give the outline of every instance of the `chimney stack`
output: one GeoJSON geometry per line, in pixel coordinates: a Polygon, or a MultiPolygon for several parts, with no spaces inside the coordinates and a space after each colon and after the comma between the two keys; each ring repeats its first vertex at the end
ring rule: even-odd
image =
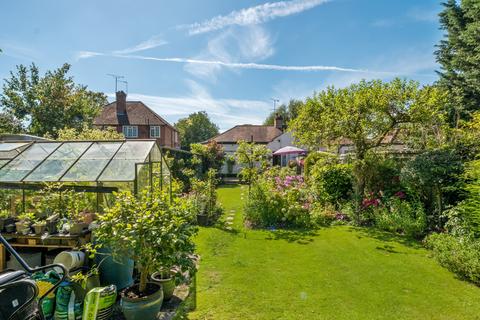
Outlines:
{"type": "Polygon", "coordinates": [[[275,115],[274,122],[274,127],[281,130],[282,132],[284,129],[284,124],[283,117],[279,114],[278,113],[275,115]]]}
{"type": "Polygon", "coordinates": [[[126,93],[122,91],[118,91],[117,93],[116,91],[116,108],[117,114],[125,115],[126,113],[126,93]]]}

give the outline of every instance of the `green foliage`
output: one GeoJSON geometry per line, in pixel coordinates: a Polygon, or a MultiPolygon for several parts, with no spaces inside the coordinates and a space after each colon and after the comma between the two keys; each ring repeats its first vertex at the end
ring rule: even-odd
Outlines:
{"type": "Polygon", "coordinates": [[[372,208],[375,226],[383,230],[396,233],[402,234],[412,238],[420,239],[421,237],[425,235],[427,224],[425,210],[424,212],[422,204],[413,202],[412,203],[394,196],[385,203],[377,207],[372,208]]]}
{"type": "Polygon", "coordinates": [[[455,205],[462,198],[462,187],[460,177],[463,171],[464,166],[460,157],[455,150],[446,149],[434,150],[422,153],[406,163],[401,172],[401,182],[408,189],[410,194],[417,196],[422,201],[429,216],[429,226],[433,228],[442,228],[444,221],[441,219],[443,211],[447,206],[455,205]]]}
{"type": "Polygon", "coordinates": [[[9,211],[10,210],[0,209],[0,219],[4,219],[10,217],[11,215],[9,211]]]}
{"type": "Polygon", "coordinates": [[[480,286],[480,240],[476,239],[477,240],[461,237],[456,237],[450,234],[442,233],[444,234],[433,234],[427,237],[425,241],[427,247],[432,250],[434,257],[438,260],[440,264],[458,275],[464,279],[468,280],[480,286]]]}
{"type": "Polygon", "coordinates": [[[14,115],[9,112],[8,112],[2,111],[4,112],[0,112],[0,134],[5,133],[21,133],[23,130],[22,124],[14,115]]]}
{"type": "Polygon", "coordinates": [[[32,134],[43,136],[47,133],[56,138],[59,130],[66,127],[80,130],[84,124],[91,125],[93,120],[107,100],[104,94],[87,90],[86,86],[75,84],[72,77],[68,76],[70,65],[66,64],[53,71],[48,71],[42,78],[36,65],[32,63],[29,67],[22,65],[17,66],[16,72],[10,72],[10,78],[5,80],[3,87],[3,92],[0,98],[0,103],[4,110],[26,125],[23,130],[32,134]]]}
{"type": "Polygon", "coordinates": [[[456,207],[451,209],[447,214],[448,219],[447,226],[450,232],[455,235],[466,236],[472,236],[476,238],[480,238],[480,160],[476,160],[467,164],[466,170],[464,176],[467,183],[465,187],[467,194],[466,199],[459,203],[456,207]]]}
{"type": "Polygon", "coordinates": [[[181,148],[185,150],[190,150],[190,146],[191,144],[203,142],[219,134],[219,130],[218,126],[211,121],[208,115],[205,111],[201,111],[190,114],[187,118],[180,119],[175,125],[175,127],[178,131],[180,136],[181,148]]]}
{"type": "Polygon", "coordinates": [[[335,205],[342,201],[347,200],[350,198],[353,191],[353,179],[351,166],[344,164],[324,164],[323,162],[317,161],[311,170],[308,181],[318,200],[322,203],[334,204],[335,205]]]}
{"type": "Polygon", "coordinates": [[[275,112],[272,111],[268,116],[264,122],[264,125],[270,125],[270,126],[274,125],[274,120],[277,115],[282,116],[284,123],[288,126],[290,121],[294,119],[298,116],[299,111],[303,105],[303,101],[297,100],[292,98],[287,105],[283,104],[276,108],[275,112]]]}
{"type": "Polygon", "coordinates": [[[296,176],[294,172],[288,168],[283,168],[273,167],[269,169],[255,181],[250,191],[244,208],[245,218],[250,225],[257,227],[307,227],[311,225],[309,210],[312,200],[308,189],[301,176],[296,176]]]}
{"type": "Polygon", "coordinates": [[[389,197],[402,190],[399,177],[400,175],[402,164],[400,160],[391,156],[371,153],[369,153],[363,162],[361,167],[363,171],[366,194],[367,193],[381,194],[385,197],[389,197]]]}
{"type": "Polygon", "coordinates": [[[480,57],[478,54],[480,47],[478,32],[480,17],[480,10],[478,10],[478,1],[474,0],[465,0],[461,1],[451,0],[447,0],[444,4],[444,9],[440,14],[440,18],[441,28],[445,31],[445,35],[438,45],[438,49],[436,53],[437,60],[441,65],[440,77],[439,84],[447,89],[449,93],[449,102],[448,107],[450,122],[453,126],[458,124],[459,119],[469,118],[472,112],[478,110],[480,103],[480,73],[478,72],[480,65],[480,57]]]}
{"type": "Polygon", "coordinates": [[[94,128],[89,128],[85,123],[81,129],[73,128],[64,128],[59,130],[58,133],[57,140],[63,141],[86,140],[121,140],[125,139],[123,133],[118,133],[115,128],[110,127],[102,130],[94,128]]]}
{"type": "Polygon", "coordinates": [[[111,249],[114,257],[130,258],[134,260],[140,272],[140,291],[144,293],[148,276],[155,271],[169,270],[176,265],[182,272],[193,271],[195,267],[193,259],[194,245],[192,238],[196,232],[196,228],[193,224],[194,218],[190,207],[185,199],[175,197],[170,204],[167,192],[156,192],[152,194],[144,191],[140,198],[136,198],[129,192],[116,193],[113,206],[107,209],[104,214],[99,217],[99,225],[95,232],[98,243],[111,249]]]}
{"type": "Polygon", "coordinates": [[[354,146],[355,156],[353,163],[353,169],[355,180],[355,196],[357,203],[358,221],[360,210],[360,202],[365,193],[366,178],[365,173],[365,160],[368,154],[387,148],[394,140],[395,135],[399,135],[406,141],[422,132],[421,137],[426,136],[425,132],[437,126],[443,119],[440,111],[445,102],[445,93],[435,87],[427,86],[421,88],[417,82],[402,80],[397,78],[390,82],[383,82],[379,80],[363,81],[342,89],[329,88],[309,98],[301,109],[297,118],[291,122],[291,130],[300,143],[313,149],[322,146],[335,146],[342,141],[348,141],[354,146]],[[386,140],[388,135],[393,136],[386,140]]]}
{"type": "Polygon", "coordinates": [[[27,222],[32,223],[36,221],[36,217],[34,212],[24,212],[26,213],[19,214],[17,217],[20,221],[25,222],[27,222]]]}
{"type": "Polygon", "coordinates": [[[192,198],[193,203],[193,207],[197,214],[201,215],[205,215],[208,217],[209,223],[215,223],[223,212],[223,210],[217,201],[217,193],[216,189],[219,182],[217,178],[217,170],[211,169],[207,172],[206,179],[201,180],[196,178],[192,178],[191,184],[192,186],[192,190],[190,194],[192,198]]]}
{"type": "Polygon", "coordinates": [[[337,155],[331,153],[325,152],[310,152],[304,161],[304,174],[307,179],[308,179],[311,174],[310,170],[311,170],[312,167],[318,163],[319,166],[323,165],[335,163],[338,163],[338,159],[337,155]]]}
{"type": "Polygon", "coordinates": [[[258,177],[258,175],[266,169],[268,165],[268,158],[272,152],[264,145],[256,144],[252,142],[251,143],[244,141],[238,141],[238,147],[235,153],[236,162],[243,166],[239,174],[239,175],[244,182],[248,184],[250,190],[251,185],[258,177]]]}
{"type": "Polygon", "coordinates": [[[227,156],[225,160],[227,167],[227,172],[230,174],[232,174],[233,170],[233,168],[236,162],[235,157],[231,156],[227,156]]]}
{"type": "Polygon", "coordinates": [[[224,151],[222,146],[213,140],[205,144],[194,144],[190,145],[192,153],[196,159],[197,163],[202,164],[203,172],[207,172],[209,169],[213,169],[219,171],[224,161],[225,157],[224,151]]]}

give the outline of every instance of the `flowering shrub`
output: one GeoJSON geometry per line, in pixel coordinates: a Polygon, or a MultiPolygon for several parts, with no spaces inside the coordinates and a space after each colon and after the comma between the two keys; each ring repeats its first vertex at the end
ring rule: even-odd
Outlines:
{"type": "Polygon", "coordinates": [[[250,194],[246,202],[245,209],[246,220],[254,226],[259,227],[305,227],[311,225],[310,210],[312,205],[313,199],[302,176],[295,175],[291,169],[287,168],[280,169],[275,167],[267,170],[255,183],[252,187],[250,194]]]}

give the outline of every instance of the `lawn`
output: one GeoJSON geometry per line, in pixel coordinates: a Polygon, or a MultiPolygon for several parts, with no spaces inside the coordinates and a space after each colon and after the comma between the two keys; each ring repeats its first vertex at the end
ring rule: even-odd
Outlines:
{"type": "Polygon", "coordinates": [[[224,187],[219,189],[219,198],[226,210],[226,214],[234,217],[233,232],[214,228],[201,228],[197,240],[201,263],[197,279],[197,309],[189,314],[189,319],[480,319],[480,288],[455,278],[454,274],[439,266],[419,244],[406,242],[401,238],[370,230],[345,226],[326,228],[311,232],[245,230],[242,225],[242,200],[240,187],[224,187]]]}

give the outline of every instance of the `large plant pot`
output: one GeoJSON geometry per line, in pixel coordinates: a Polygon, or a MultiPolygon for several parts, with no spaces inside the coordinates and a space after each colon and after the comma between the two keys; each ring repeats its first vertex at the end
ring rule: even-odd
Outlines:
{"type": "Polygon", "coordinates": [[[156,283],[160,284],[163,288],[164,300],[167,301],[171,299],[173,295],[175,287],[176,287],[175,283],[175,279],[170,275],[169,277],[166,277],[159,272],[155,272],[151,277],[151,280],[156,283]]]}
{"type": "Polygon", "coordinates": [[[5,229],[6,233],[14,233],[16,229],[16,227],[14,223],[6,225],[5,224],[5,229]]]}
{"type": "Polygon", "coordinates": [[[139,320],[156,319],[159,312],[160,312],[163,300],[163,292],[160,284],[154,283],[147,283],[147,290],[149,294],[142,297],[133,298],[128,296],[130,292],[138,291],[138,285],[135,285],[125,290],[121,294],[121,307],[124,315],[127,320],[139,320]]]}
{"type": "Polygon", "coordinates": [[[95,262],[98,267],[99,265],[100,278],[101,284],[105,286],[113,284],[116,286],[119,291],[133,284],[133,279],[134,261],[130,259],[125,259],[119,262],[113,260],[113,259],[110,255],[111,251],[107,248],[102,248],[98,250],[99,255],[98,253],[95,257],[95,262]]]}

